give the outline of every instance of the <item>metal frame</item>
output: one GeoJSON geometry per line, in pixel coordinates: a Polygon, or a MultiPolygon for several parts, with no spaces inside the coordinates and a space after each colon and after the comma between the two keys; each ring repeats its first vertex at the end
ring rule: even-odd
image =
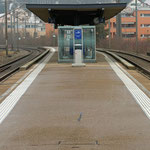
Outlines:
{"type": "Polygon", "coordinates": [[[106,20],[111,18],[121,11],[126,7],[126,3],[104,3],[98,4],[93,3],[89,4],[26,4],[26,7],[35,14],[42,20],[45,22],[51,23],[55,24],[55,28],[57,28],[60,24],[61,26],[66,25],[72,25],[76,26],[81,25],[87,25],[87,24],[91,25],[95,25],[103,22],[106,20]]]}
{"type": "MultiPolygon", "coordinates": [[[[91,59],[83,59],[83,62],[86,63],[95,63],[96,61],[96,29],[95,26],[61,26],[57,29],[72,29],[74,32],[74,29],[82,29],[82,41],[83,39],[82,43],[84,44],[84,39],[83,35],[84,37],[83,33],[84,29],[93,29],[95,34],[94,33],[94,37],[93,37],[95,42],[94,43],[95,47],[94,45],[95,52],[93,53],[95,53],[94,56],[95,58],[91,59]]],[[[64,63],[62,62],[66,63],[69,62],[67,63],[73,62],[74,59],[70,59],[64,60],[60,59],[60,52],[59,54],[60,50],[58,46],[58,62],[60,63],[64,63]]],[[[60,34],[58,37],[58,43],[60,43],[60,34]]],[[[73,31],[73,35],[74,37],[74,33],[73,31]]],[[[74,42],[74,40],[72,41],[74,42]]],[[[72,44],[74,45],[74,43],[72,44]]]]}
{"type": "Polygon", "coordinates": [[[118,8],[123,7],[127,6],[126,5],[126,3],[103,3],[101,4],[26,4],[26,5],[28,9],[31,8],[43,8],[58,9],[70,9],[68,10],[77,9],[84,9],[82,8],[93,9],[91,8],[95,9],[106,8],[110,8],[115,7],[113,8],[120,7],[118,8]]]}

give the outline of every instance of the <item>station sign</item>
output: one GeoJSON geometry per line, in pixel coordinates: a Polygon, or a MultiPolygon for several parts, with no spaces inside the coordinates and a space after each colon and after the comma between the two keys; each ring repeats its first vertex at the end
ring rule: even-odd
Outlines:
{"type": "Polygon", "coordinates": [[[82,29],[75,29],[74,32],[75,40],[81,40],[82,38],[82,29]]]}

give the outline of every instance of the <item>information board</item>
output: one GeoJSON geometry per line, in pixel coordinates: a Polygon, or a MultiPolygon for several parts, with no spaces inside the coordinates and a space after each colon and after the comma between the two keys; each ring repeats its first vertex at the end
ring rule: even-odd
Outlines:
{"type": "Polygon", "coordinates": [[[80,29],[76,29],[74,30],[75,40],[81,40],[82,38],[82,30],[80,29]]]}

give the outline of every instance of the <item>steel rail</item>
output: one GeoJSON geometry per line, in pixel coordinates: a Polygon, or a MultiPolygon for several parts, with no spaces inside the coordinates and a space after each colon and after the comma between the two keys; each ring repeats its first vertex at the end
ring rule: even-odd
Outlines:
{"type": "Polygon", "coordinates": [[[19,71],[20,67],[30,61],[31,61],[43,53],[45,51],[42,49],[37,49],[33,48],[35,49],[31,49],[31,53],[17,59],[6,64],[0,66],[0,82],[4,81],[6,79],[16,72],[19,71]]]}
{"type": "Polygon", "coordinates": [[[150,61],[148,61],[142,58],[136,56],[124,54],[114,53],[126,60],[133,64],[138,68],[141,70],[143,71],[141,72],[148,74],[146,75],[150,76],[150,61]]]}
{"type": "Polygon", "coordinates": [[[120,51],[116,50],[112,50],[106,49],[108,50],[104,49],[97,49],[97,51],[101,51],[106,53],[106,51],[109,51],[114,53],[127,61],[135,65],[137,69],[149,78],[150,76],[150,57],[138,55],[131,53],[120,51]]]}

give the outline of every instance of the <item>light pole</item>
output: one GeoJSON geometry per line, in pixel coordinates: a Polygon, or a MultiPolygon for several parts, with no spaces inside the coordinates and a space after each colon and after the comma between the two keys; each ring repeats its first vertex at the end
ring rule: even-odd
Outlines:
{"type": "Polygon", "coordinates": [[[26,37],[26,22],[27,16],[25,11],[24,15],[24,19],[25,23],[24,21],[25,25],[25,29],[24,32],[25,30],[24,35],[25,39],[26,37]]]}
{"type": "Polygon", "coordinates": [[[111,22],[109,18],[109,50],[111,47],[111,22]]]}
{"type": "Polygon", "coordinates": [[[12,15],[13,15],[11,11],[10,15],[11,19],[11,50],[13,50],[13,25],[12,21],[13,19],[12,15]]]}
{"type": "MultiPolygon", "coordinates": [[[[122,25],[121,21],[122,23],[121,18],[121,13],[119,13],[116,17],[116,33],[118,38],[122,37],[122,26],[121,23],[122,25]]],[[[117,3],[120,3],[120,0],[116,0],[117,3]]]]}
{"type": "Polygon", "coordinates": [[[138,6],[137,0],[135,0],[135,4],[136,18],[136,52],[138,55],[138,8],[137,4],[138,6]]]}
{"type": "Polygon", "coordinates": [[[36,27],[37,26],[36,21],[36,15],[34,15],[34,38],[38,37],[37,36],[37,32],[36,27]]]}
{"type": "Polygon", "coordinates": [[[17,10],[17,51],[19,51],[19,10],[17,10]]]}
{"type": "Polygon", "coordinates": [[[8,14],[7,9],[7,0],[5,0],[5,39],[6,53],[7,58],[8,56],[8,28],[7,15],[8,14]]]}
{"type": "Polygon", "coordinates": [[[56,36],[54,32],[53,37],[53,46],[56,46],[56,36]]]}
{"type": "Polygon", "coordinates": [[[14,40],[13,38],[14,43],[13,41],[14,45],[15,46],[13,46],[15,50],[16,46],[16,21],[15,16],[16,18],[15,10],[14,8],[13,13],[13,27],[14,29],[13,34],[14,38],[13,36],[14,40]]]}

